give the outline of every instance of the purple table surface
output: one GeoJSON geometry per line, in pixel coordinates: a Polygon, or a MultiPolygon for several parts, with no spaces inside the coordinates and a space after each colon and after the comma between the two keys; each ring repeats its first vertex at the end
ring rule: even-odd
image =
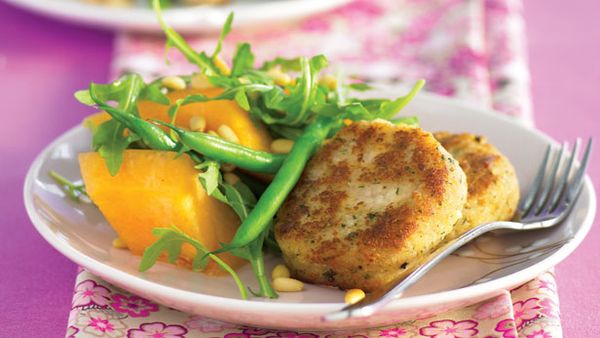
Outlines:
{"type": "MultiPolygon", "coordinates": [[[[3,108],[1,115],[6,119],[0,126],[0,190],[3,195],[0,205],[0,240],[0,337],[64,337],[76,266],[50,247],[36,232],[26,214],[22,200],[22,185],[27,168],[39,151],[53,139],[80,121],[83,115],[90,112],[73,100],[72,93],[93,81],[101,82],[107,80],[112,50],[112,34],[46,19],[0,3],[0,103],[3,108]]],[[[530,0],[525,3],[536,122],[539,128],[558,140],[572,140],[578,136],[594,136],[600,142],[600,66],[600,24],[596,17],[600,7],[597,0],[585,0],[567,3],[559,0],[530,0]]],[[[600,337],[600,288],[600,262],[596,245],[600,240],[600,224],[596,224],[580,248],[557,268],[565,337],[600,337]]],[[[596,152],[589,170],[596,186],[600,186],[600,153],[596,152]]]]}

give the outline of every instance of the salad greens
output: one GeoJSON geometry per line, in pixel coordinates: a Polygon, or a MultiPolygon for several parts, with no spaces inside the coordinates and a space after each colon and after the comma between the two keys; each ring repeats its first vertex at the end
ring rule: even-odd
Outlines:
{"type": "Polygon", "coordinates": [[[67,196],[72,200],[76,202],[80,202],[82,196],[87,196],[87,193],[84,184],[79,184],[72,182],[63,176],[54,171],[50,171],[49,176],[58,184],[63,188],[67,196]]]}
{"type": "MultiPolygon", "coordinates": [[[[264,62],[259,68],[255,66],[255,57],[248,42],[237,46],[229,69],[219,55],[225,39],[232,27],[233,13],[228,16],[215,49],[211,54],[195,51],[164,19],[161,13],[161,0],[152,0],[152,5],[166,38],[166,49],[177,48],[189,62],[197,66],[197,76],[204,76],[212,86],[223,88],[222,93],[214,97],[194,93],[171,103],[159,79],[146,84],[138,74],[127,74],[109,84],[90,84],[89,88],[75,93],[75,97],[83,104],[94,106],[107,112],[112,118],[94,128],[92,146],[102,156],[111,175],[116,175],[122,163],[124,150],[131,147],[170,151],[189,155],[195,162],[199,180],[208,194],[231,207],[242,223],[230,243],[221,243],[221,249],[210,252],[200,243],[172,225],[167,228],[156,228],[153,232],[159,239],[145,251],[140,266],[140,271],[146,271],[166,252],[169,261],[174,262],[179,256],[182,244],[187,243],[196,248],[197,253],[192,265],[194,269],[203,268],[211,258],[233,277],[243,298],[247,298],[246,289],[234,270],[215,254],[227,251],[250,262],[259,286],[259,290],[250,290],[255,296],[277,298],[266,274],[263,257],[263,246],[278,250],[272,231],[273,217],[297,182],[306,164],[322,143],[350,121],[385,119],[393,123],[418,124],[415,117],[393,118],[397,113],[408,104],[423,86],[425,81],[418,81],[408,94],[394,100],[384,99],[363,99],[349,96],[351,92],[371,90],[370,86],[363,83],[346,84],[338,77],[334,86],[323,82],[321,72],[329,66],[325,56],[278,58],[264,62]],[[274,138],[281,137],[296,141],[288,155],[279,155],[256,151],[201,132],[190,132],[174,125],[175,118],[180,107],[193,103],[232,99],[258,123],[263,123],[274,138]],[[144,120],[139,116],[137,105],[142,99],[169,106],[168,113],[171,123],[144,120]],[[266,187],[242,172],[238,172],[241,179],[225,180],[222,168],[224,164],[233,164],[243,169],[274,173],[273,181],[266,187]],[[171,132],[166,132],[157,125],[167,126],[171,132]]],[[[85,193],[84,188],[59,181],[72,194],[85,193]]],[[[191,76],[184,76],[186,83],[190,82],[191,76]]]]}
{"type": "MultiPolygon", "coordinates": [[[[255,206],[257,201],[255,196],[247,185],[240,180],[232,184],[224,182],[220,171],[219,164],[215,161],[208,160],[198,165],[196,168],[205,171],[200,175],[200,179],[208,194],[224,203],[228,204],[238,216],[243,223],[246,219],[251,211],[255,206]]],[[[246,259],[251,263],[253,271],[259,284],[259,292],[251,292],[256,296],[265,296],[271,298],[276,298],[277,294],[272,288],[265,271],[263,255],[263,242],[269,231],[262,231],[256,238],[245,246],[229,250],[231,254],[246,259]]],[[[209,253],[203,256],[215,254],[209,253]]]]}
{"type": "Polygon", "coordinates": [[[213,259],[217,264],[231,275],[235,282],[243,299],[248,299],[246,290],[238,275],[229,265],[224,262],[217,256],[212,254],[198,241],[189,236],[174,226],[170,228],[156,228],[151,232],[159,239],[145,250],[142,259],[140,263],[139,270],[143,272],[151,268],[158,260],[165,250],[168,254],[168,262],[175,263],[181,252],[182,245],[186,243],[190,245],[196,249],[197,254],[192,263],[192,270],[198,270],[204,268],[208,263],[207,257],[213,259]]]}

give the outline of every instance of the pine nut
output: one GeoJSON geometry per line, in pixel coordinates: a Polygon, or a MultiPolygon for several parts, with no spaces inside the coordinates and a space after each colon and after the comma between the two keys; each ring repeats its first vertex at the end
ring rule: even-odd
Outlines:
{"type": "Polygon", "coordinates": [[[228,163],[224,163],[226,164],[222,164],[221,167],[222,170],[227,173],[233,172],[236,168],[236,166],[232,164],[228,163]]]}
{"type": "Polygon", "coordinates": [[[350,289],[346,291],[344,298],[344,302],[347,304],[354,304],[358,302],[364,298],[365,294],[363,290],[359,289],[350,289]]]}
{"type": "Polygon", "coordinates": [[[255,100],[261,95],[257,92],[253,91],[248,93],[247,92],[248,97],[252,100],[255,100]]]}
{"type": "Polygon", "coordinates": [[[215,65],[220,71],[222,74],[227,76],[230,75],[231,71],[229,67],[225,62],[226,61],[222,60],[218,55],[213,59],[213,61],[215,65]]]}
{"type": "Polygon", "coordinates": [[[275,84],[276,84],[283,87],[290,84],[292,79],[289,74],[284,73],[280,73],[274,80],[275,84]]]}
{"type": "Polygon", "coordinates": [[[277,264],[272,271],[272,279],[283,278],[289,278],[290,276],[290,272],[288,268],[285,265],[281,264],[277,264]]]}
{"type": "Polygon", "coordinates": [[[206,119],[202,116],[194,116],[190,119],[189,123],[191,131],[197,131],[202,132],[205,130],[206,126],[206,119]]]}
{"type": "Polygon", "coordinates": [[[240,178],[236,175],[230,172],[226,172],[223,176],[225,182],[231,185],[235,185],[236,183],[240,181],[240,178]]]}
{"type": "Polygon", "coordinates": [[[287,139],[276,139],[271,143],[270,148],[273,153],[282,154],[286,154],[290,152],[294,144],[294,141],[287,139]]]}
{"type": "Polygon", "coordinates": [[[278,65],[274,67],[267,70],[267,75],[271,77],[273,77],[277,75],[277,74],[284,73],[281,71],[281,67],[278,65]]]}
{"type": "Polygon", "coordinates": [[[126,249],[127,247],[126,243],[119,237],[116,237],[112,242],[112,246],[115,248],[122,249],[126,249]]]}
{"type": "Polygon", "coordinates": [[[209,81],[206,75],[201,73],[199,73],[194,75],[191,79],[191,88],[200,90],[212,88],[213,87],[211,83],[209,81]]]}
{"type": "Polygon", "coordinates": [[[166,76],[168,77],[164,77],[161,81],[162,85],[169,89],[174,90],[182,90],[186,88],[186,84],[184,80],[180,77],[176,76],[166,76]]]}
{"type": "Polygon", "coordinates": [[[282,86],[282,87],[290,84],[292,80],[292,79],[287,73],[283,73],[278,66],[269,70],[267,73],[275,83],[277,85],[282,86]]]}
{"type": "Polygon", "coordinates": [[[217,134],[222,138],[227,141],[234,143],[238,143],[239,145],[239,139],[235,132],[227,125],[220,125],[217,129],[217,134]]]}
{"type": "Polygon", "coordinates": [[[298,280],[291,278],[280,277],[273,280],[273,287],[276,291],[283,292],[295,292],[302,291],[304,287],[304,283],[298,280]]]}
{"type": "Polygon", "coordinates": [[[388,120],[380,118],[375,118],[377,119],[372,120],[372,122],[379,123],[385,123],[385,124],[393,126],[394,124],[388,120]]]}
{"type": "Polygon", "coordinates": [[[326,75],[325,75],[319,80],[319,84],[324,86],[331,90],[335,90],[337,87],[337,79],[333,76],[328,74],[326,75]]]}
{"type": "Polygon", "coordinates": [[[219,137],[221,137],[213,130],[209,130],[207,133],[212,136],[219,137]]]}

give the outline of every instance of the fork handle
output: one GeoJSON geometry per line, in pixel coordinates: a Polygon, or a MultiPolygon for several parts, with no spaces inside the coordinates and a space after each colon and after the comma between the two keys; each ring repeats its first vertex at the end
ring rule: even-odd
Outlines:
{"type": "Polygon", "coordinates": [[[363,317],[370,316],[382,307],[401,295],[407,289],[423,277],[424,275],[445,258],[465,244],[482,235],[490,231],[501,229],[523,229],[523,224],[515,222],[492,222],[480,225],[466,232],[460,236],[446,243],[433,252],[422,264],[405,278],[393,280],[379,289],[370,293],[360,301],[354,304],[348,305],[339,311],[328,314],[322,318],[326,321],[330,321],[341,320],[353,317],[363,317]]]}

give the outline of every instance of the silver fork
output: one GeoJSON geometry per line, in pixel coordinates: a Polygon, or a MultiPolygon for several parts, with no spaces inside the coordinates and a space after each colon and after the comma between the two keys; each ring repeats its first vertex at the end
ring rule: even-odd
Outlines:
{"type": "Polygon", "coordinates": [[[470,241],[490,231],[503,229],[518,230],[531,230],[548,228],[560,223],[564,220],[572,208],[581,190],[592,147],[592,138],[588,142],[578,169],[574,169],[574,163],[577,157],[580,146],[581,140],[577,139],[571,155],[566,159],[568,145],[564,142],[558,154],[552,145],[548,146],[544,156],[529,192],[522,198],[512,221],[486,223],[478,226],[440,247],[430,256],[426,262],[403,279],[393,281],[381,288],[369,294],[359,302],[347,306],[339,311],[328,314],[322,318],[326,321],[334,321],[354,317],[365,317],[371,315],[396,298],[401,296],[403,292],[415,283],[436,265],[449,255],[470,241]],[[549,160],[554,152],[554,161],[549,160]]]}

